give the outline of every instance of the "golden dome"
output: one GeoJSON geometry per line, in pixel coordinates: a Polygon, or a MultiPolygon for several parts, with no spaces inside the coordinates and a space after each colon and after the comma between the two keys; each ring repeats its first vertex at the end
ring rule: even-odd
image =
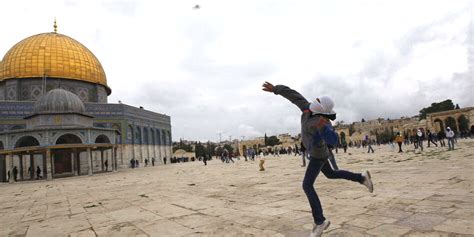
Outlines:
{"type": "Polygon", "coordinates": [[[43,33],[28,37],[15,45],[6,53],[2,61],[0,61],[0,81],[17,78],[40,78],[44,75],[49,78],[60,78],[76,80],[99,84],[105,86],[109,95],[111,91],[106,82],[106,76],[101,64],[91,51],[77,41],[65,35],[54,33],[43,33]]]}

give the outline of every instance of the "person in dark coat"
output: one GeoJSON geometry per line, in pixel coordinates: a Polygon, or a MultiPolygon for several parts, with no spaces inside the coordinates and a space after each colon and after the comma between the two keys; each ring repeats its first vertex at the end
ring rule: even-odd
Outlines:
{"type": "Polygon", "coordinates": [[[106,159],[104,163],[105,169],[105,171],[108,171],[108,159],[106,159]]]}
{"type": "Polygon", "coordinates": [[[13,171],[13,175],[14,181],[17,181],[18,170],[16,166],[14,166],[13,171]]]}
{"type": "Polygon", "coordinates": [[[36,171],[36,177],[37,181],[38,179],[42,179],[41,174],[41,170],[40,166],[37,166],[36,171]]]}

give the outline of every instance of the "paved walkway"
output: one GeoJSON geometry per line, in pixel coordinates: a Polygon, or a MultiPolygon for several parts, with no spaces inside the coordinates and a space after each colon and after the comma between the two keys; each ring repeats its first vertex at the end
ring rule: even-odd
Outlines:
{"type": "MultiPolygon", "coordinates": [[[[312,223],[310,208],[301,187],[301,181],[304,174],[300,159],[283,155],[279,158],[267,157],[265,172],[258,172],[258,161],[248,162],[241,160],[233,164],[224,164],[219,161],[210,161],[208,167],[199,162],[187,163],[120,171],[88,177],[66,178],[49,181],[38,181],[10,184],[0,184],[0,236],[14,235],[23,236],[216,236],[308,236],[312,223]]],[[[457,150],[448,152],[446,148],[425,148],[424,153],[414,152],[412,146],[405,148],[408,152],[399,154],[388,146],[375,147],[375,154],[367,154],[361,149],[350,149],[347,154],[337,154],[339,167],[359,172],[366,168],[371,170],[375,185],[374,194],[369,194],[364,186],[349,181],[329,180],[322,176],[317,179],[316,187],[321,198],[326,216],[332,223],[325,236],[451,236],[474,235],[474,148],[474,140],[463,140],[458,142],[457,150]]]]}

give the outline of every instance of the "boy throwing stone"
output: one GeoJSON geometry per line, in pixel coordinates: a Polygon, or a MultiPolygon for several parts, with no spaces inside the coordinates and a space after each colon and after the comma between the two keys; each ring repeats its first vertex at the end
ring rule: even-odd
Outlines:
{"type": "Polygon", "coordinates": [[[281,95],[297,106],[302,111],[301,120],[301,134],[303,143],[310,158],[303,181],[303,189],[307,197],[312,210],[312,214],[314,221],[314,225],[310,237],[316,237],[321,236],[324,230],[329,227],[330,221],[325,218],[323,214],[323,210],[317,194],[313,186],[320,171],[329,179],[345,179],[360,183],[366,186],[371,194],[374,190],[369,171],[365,171],[361,174],[343,170],[333,170],[328,162],[329,152],[326,144],[337,144],[337,136],[329,120],[333,120],[337,117],[335,111],[333,111],[334,103],[329,97],[325,96],[320,97],[310,103],[299,93],[284,85],[273,85],[266,81],[262,86],[264,91],[271,92],[277,95],[281,95]]]}

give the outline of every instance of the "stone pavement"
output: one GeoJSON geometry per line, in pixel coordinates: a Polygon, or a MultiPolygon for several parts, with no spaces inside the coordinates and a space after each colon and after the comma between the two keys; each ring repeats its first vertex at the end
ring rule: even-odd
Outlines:
{"type": "MultiPolygon", "coordinates": [[[[266,157],[265,172],[258,172],[258,161],[246,162],[241,159],[234,164],[226,164],[213,160],[206,166],[198,162],[124,170],[114,173],[59,179],[51,181],[36,181],[11,184],[0,184],[0,236],[191,236],[308,236],[312,225],[310,208],[301,186],[304,170],[301,166],[301,159],[290,156],[266,157]]],[[[368,154],[362,149],[350,149],[346,155],[340,152],[336,156],[340,168],[360,172],[367,168],[371,171],[375,186],[374,194],[368,193],[365,187],[356,183],[340,180],[328,180],[321,174],[316,183],[316,188],[321,199],[326,216],[332,223],[324,236],[453,236],[474,235],[474,192],[473,188],[474,172],[474,140],[460,140],[455,151],[448,152],[446,148],[425,148],[424,153],[414,152],[412,145],[405,148],[408,152],[399,154],[389,146],[375,147],[375,154],[368,154]]]]}

